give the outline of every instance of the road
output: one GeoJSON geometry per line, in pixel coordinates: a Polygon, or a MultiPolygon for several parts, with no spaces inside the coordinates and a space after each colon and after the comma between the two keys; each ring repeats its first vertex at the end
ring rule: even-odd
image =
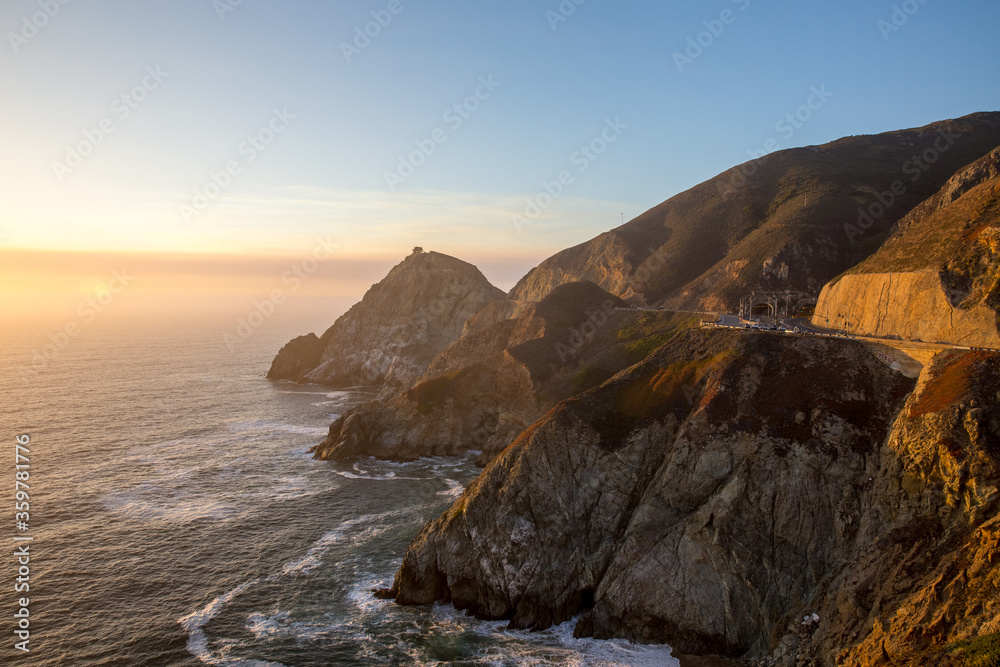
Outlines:
{"type": "MultiPolygon", "coordinates": [[[[779,320],[787,330],[783,332],[766,329],[755,329],[754,332],[779,335],[814,336],[849,339],[862,343],[881,361],[893,369],[909,377],[915,378],[919,376],[925,366],[931,363],[937,354],[946,350],[980,350],[996,352],[1000,351],[992,348],[973,348],[951,344],[883,338],[856,335],[817,326],[811,322],[809,318],[800,317],[779,320]]],[[[703,326],[733,328],[745,330],[747,323],[734,314],[719,315],[715,322],[703,322],[703,326]]]]}

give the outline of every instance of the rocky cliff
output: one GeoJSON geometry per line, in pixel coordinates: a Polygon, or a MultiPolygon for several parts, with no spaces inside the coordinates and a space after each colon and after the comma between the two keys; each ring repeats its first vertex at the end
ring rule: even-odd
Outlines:
{"type": "Polygon", "coordinates": [[[1000,517],[997,512],[1000,493],[1000,355],[973,352],[947,352],[938,357],[896,419],[890,437],[880,450],[872,480],[861,497],[862,511],[856,521],[858,538],[846,564],[822,586],[813,606],[821,619],[797,649],[823,665],[874,666],[989,665],[989,659],[963,661],[955,655],[962,641],[1000,633],[1000,517]]]}
{"type": "Polygon", "coordinates": [[[488,462],[557,401],[599,383],[653,351],[665,338],[698,324],[694,318],[666,313],[646,313],[622,308],[622,302],[590,282],[562,285],[539,303],[493,301],[467,323],[463,336],[434,360],[422,378],[412,388],[393,397],[357,406],[333,423],[328,437],[314,452],[318,459],[336,459],[364,455],[408,461],[421,456],[456,455],[471,450],[481,451],[481,462],[488,462]]]}
{"type": "Polygon", "coordinates": [[[426,370],[428,365],[437,355],[461,336],[465,322],[491,301],[504,298],[503,292],[492,286],[476,267],[449,256],[434,252],[413,253],[391,270],[387,276],[367,292],[362,300],[341,317],[319,339],[314,335],[297,338],[282,349],[273,362],[267,377],[337,386],[385,383],[384,391],[389,394],[408,389],[426,370]]]}
{"type": "Polygon", "coordinates": [[[892,417],[912,385],[879,364],[860,347],[831,342],[693,332],[688,337],[583,397],[561,404],[525,433],[483,472],[447,514],[424,529],[407,554],[393,591],[402,604],[445,600],[485,617],[510,619],[515,627],[543,628],[585,613],[577,629],[586,634],[668,642],[683,652],[766,653],[770,631],[796,605],[807,599],[843,558],[846,514],[861,512],[847,492],[866,481],[866,459],[888,432],[892,417]]]}
{"type": "Polygon", "coordinates": [[[410,547],[389,596],[406,605],[445,601],[484,618],[509,620],[514,628],[544,628],[581,614],[577,634],[667,642],[680,651],[774,658],[781,665],[834,665],[933,664],[906,656],[940,654],[947,643],[996,628],[1000,604],[990,595],[998,575],[997,491],[1000,424],[998,358],[974,353],[947,355],[928,372],[915,395],[913,381],[892,372],[855,342],[689,331],[646,360],[583,396],[560,404],[525,432],[491,464],[443,516],[427,525],[410,547]]]}
{"type": "Polygon", "coordinates": [[[873,336],[896,336],[906,339],[1000,349],[1000,148],[958,171],[938,193],[917,207],[900,222],[898,230],[879,251],[824,289],[816,309],[815,323],[873,336]]]}
{"type": "Polygon", "coordinates": [[[1000,638],[1000,528],[1000,355],[979,351],[929,352],[919,378],[896,372],[869,346],[841,339],[702,329],[692,314],[628,308],[622,299],[703,309],[731,308],[734,298],[756,287],[815,289],[837,273],[820,298],[817,322],[880,335],[995,347],[1000,296],[1000,157],[1000,114],[979,114],[915,130],[846,139],[821,147],[781,152],[685,192],[625,226],[547,260],[503,299],[469,265],[444,257],[410,257],[321,338],[301,337],[284,348],[271,370],[299,380],[387,381],[380,398],[337,419],[315,456],[405,459],[480,450],[484,470],[447,512],[425,526],[408,550],[391,589],[378,593],[402,604],[449,603],[483,618],[505,619],[515,628],[544,628],[576,618],[577,635],[669,643],[680,652],[760,659],[781,667],[886,666],[986,667],[959,656],[1000,638]],[[913,155],[935,155],[914,175],[913,155]]]}
{"type": "Polygon", "coordinates": [[[875,274],[854,274],[845,276],[823,290],[812,321],[818,325],[841,329],[857,334],[878,337],[896,337],[908,340],[945,343],[964,346],[1000,349],[997,311],[982,302],[963,308],[954,306],[948,298],[946,288],[938,271],[875,274]]]}
{"type": "Polygon", "coordinates": [[[898,220],[923,200],[935,193],[958,169],[984,155],[1000,143],[1000,113],[984,113],[913,129],[871,136],[849,137],[821,146],[780,151],[732,169],[669,200],[633,220],[590,241],[552,256],[524,277],[509,295],[516,300],[538,300],[564,282],[590,280],[624,300],[685,310],[735,312],[740,297],[756,289],[818,292],[828,281],[878,250],[898,220]]]}

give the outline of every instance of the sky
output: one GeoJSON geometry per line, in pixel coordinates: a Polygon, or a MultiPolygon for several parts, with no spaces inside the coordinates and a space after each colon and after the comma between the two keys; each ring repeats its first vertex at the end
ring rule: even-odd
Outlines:
{"type": "Polygon", "coordinates": [[[824,143],[844,136],[883,132],[1000,108],[1000,4],[993,0],[690,1],[522,0],[372,0],[345,2],[242,0],[5,0],[0,10],[0,294],[11,311],[71,307],[125,268],[139,274],[129,291],[171,297],[240,297],[242,309],[322,246],[337,246],[298,290],[302,299],[334,299],[341,310],[417,245],[472,261],[502,289],[554,251],[585,241],[776,144],[782,148],[824,143]]]}

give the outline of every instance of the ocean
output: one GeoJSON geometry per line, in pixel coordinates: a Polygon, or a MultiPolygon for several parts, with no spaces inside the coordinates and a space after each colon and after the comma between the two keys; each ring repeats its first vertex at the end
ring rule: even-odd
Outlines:
{"type": "Polygon", "coordinates": [[[334,417],[374,394],[371,388],[334,389],[268,381],[264,376],[278,348],[303,330],[287,326],[264,327],[230,351],[221,336],[233,324],[163,320],[93,322],[59,349],[48,335],[60,331],[58,324],[0,325],[1,447],[7,548],[3,566],[0,663],[35,667],[121,665],[152,666],[485,665],[676,666],[667,647],[573,639],[573,623],[536,633],[507,630],[505,623],[477,621],[445,606],[404,608],[372,597],[371,589],[389,586],[408,544],[426,521],[440,514],[479,472],[471,457],[428,459],[402,464],[363,459],[345,462],[314,462],[306,450],[321,441],[334,417]],[[27,532],[14,524],[15,437],[30,435],[30,520],[27,532]],[[30,599],[30,653],[15,650],[18,598],[30,599]],[[29,593],[12,592],[18,571],[14,550],[30,544],[29,593]]]}

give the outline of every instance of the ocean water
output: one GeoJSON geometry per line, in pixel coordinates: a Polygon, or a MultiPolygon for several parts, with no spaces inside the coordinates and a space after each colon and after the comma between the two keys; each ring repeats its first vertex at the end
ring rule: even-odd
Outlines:
{"type": "Polygon", "coordinates": [[[371,589],[389,585],[407,547],[424,522],[440,514],[478,473],[470,458],[437,458],[402,465],[363,459],[341,463],[313,461],[306,451],[322,440],[333,417],[373,394],[367,387],[339,390],[267,381],[264,375],[275,352],[301,329],[262,329],[231,352],[222,341],[223,324],[165,321],[94,323],[42,366],[37,356],[58,326],[0,326],[0,429],[5,515],[2,535],[13,553],[13,536],[30,536],[30,654],[13,650],[16,567],[10,555],[2,559],[0,663],[31,666],[190,665],[301,667],[317,665],[575,665],[580,666],[677,665],[667,648],[573,639],[571,623],[538,634],[506,630],[506,624],[477,621],[445,606],[404,608],[372,597],[371,589]],[[13,526],[14,446],[18,434],[30,434],[30,531],[20,532],[13,526]]]}

